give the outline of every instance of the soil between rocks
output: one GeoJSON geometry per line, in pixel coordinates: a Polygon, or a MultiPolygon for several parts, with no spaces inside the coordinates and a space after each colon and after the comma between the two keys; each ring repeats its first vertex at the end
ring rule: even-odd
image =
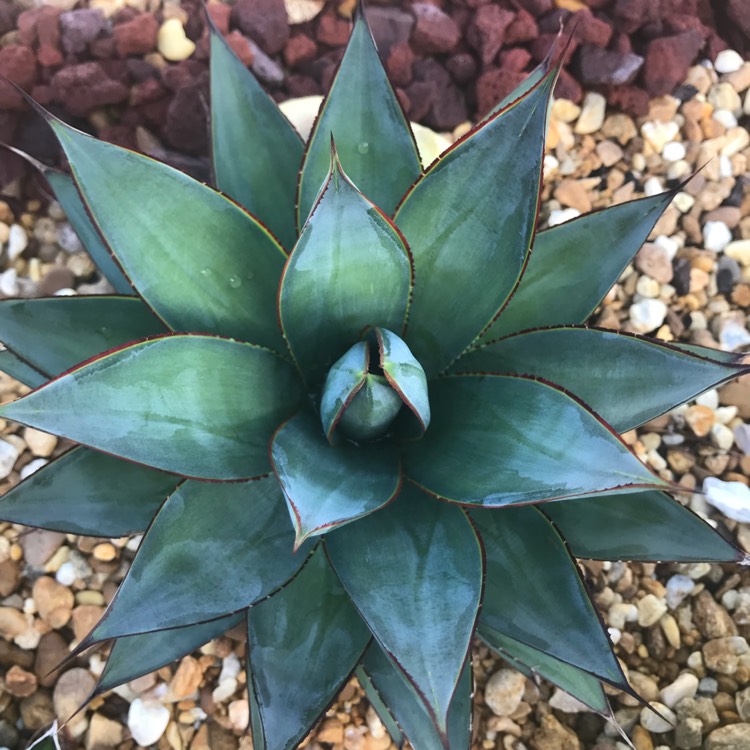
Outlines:
{"type": "MultiPolygon", "coordinates": [[[[707,161],[707,167],[683,189],[592,321],[600,325],[740,351],[750,343],[750,199],[748,192],[750,65],[723,51],[727,39],[742,53],[748,40],[738,19],[730,30],[707,3],[672,3],[673,14],[630,28],[623,19],[638,3],[589,2],[592,14],[574,0],[539,2],[447,4],[438,24],[418,24],[436,11],[396,8],[412,19],[407,41],[394,37],[387,59],[413,118],[460,134],[481,107],[480,80],[489,72],[506,85],[509,59],[530,55],[520,70],[533,63],[533,45],[573,11],[612,29],[608,43],[595,48],[626,55],[623,36],[646,63],[652,45],[702,27],[702,44],[662,70],[673,79],[668,91],[656,88],[644,62],[631,82],[614,88],[581,80],[582,43],[568,68],[572,75],[553,108],[546,162],[542,223],[558,223],[582,212],[671,187],[707,161]],[[536,21],[537,37],[518,42],[497,31],[501,10],[523,19],[522,8],[536,21]],[[459,61],[471,57],[475,72],[461,84],[459,61]],[[439,103],[436,97],[447,71],[452,88],[439,103]],[[451,96],[464,104],[444,119],[451,96]],[[675,18],[688,9],[681,32],[675,33],[675,18]],[[717,64],[694,64],[704,54],[717,64]]],[[[583,569],[633,684],[640,694],[674,712],[676,731],[659,723],[626,695],[612,694],[615,715],[637,748],[750,748],[750,574],[741,566],[600,563],[584,562],[583,569]]],[[[117,2],[92,1],[88,7],[62,3],[18,16],[22,3],[11,5],[9,30],[0,39],[0,72],[16,46],[34,52],[34,75],[23,82],[45,103],[66,102],[75,121],[113,140],[162,155],[201,174],[205,119],[194,100],[205,88],[200,26],[190,5],[139,3],[117,10],[117,2]],[[176,17],[198,45],[190,58],[158,67],[154,56],[162,21],[176,17]],[[90,19],[63,20],[95,7],[110,19],[94,34],[90,19]],[[136,79],[141,62],[161,72],[136,79]],[[96,73],[80,72],[92,59],[100,62],[96,73]],[[122,100],[113,95],[112,81],[127,90],[122,100]],[[160,101],[149,120],[143,106],[160,101]]],[[[17,748],[55,716],[70,714],[88,693],[102,667],[101,655],[81,657],[59,674],[48,672],[93,625],[132,561],[138,539],[102,540],[35,531],[0,523],[0,747],[17,748]]],[[[68,747],[133,748],[132,734],[151,738],[161,750],[248,748],[243,635],[234,632],[179,662],[95,701],[67,727],[68,747]]],[[[0,174],[1,295],[20,296],[108,291],[57,207],[46,202],[38,181],[15,160],[5,159],[0,174]]],[[[478,644],[473,658],[476,683],[475,747],[542,750],[625,747],[613,727],[545,683],[525,681],[478,644]]],[[[709,475],[747,485],[750,474],[750,378],[725,387],[626,435],[636,452],[660,474],[697,488],[709,475]]],[[[350,5],[323,7],[315,18],[294,26],[279,22],[279,3],[266,1],[211,8],[215,21],[229,21],[239,53],[247,47],[277,96],[317,92],[330,75],[346,35],[350,5]]],[[[353,680],[306,742],[310,748],[385,749],[392,744],[353,680]]],[[[67,447],[52,437],[5,423],[0,443],[1,489],[9,487],[67,447]]],[[[0,118],[18,144],[54,160],[56,153],[28,113],[12,107],[1,99],[0,118]]],[[[686,501],[750,551],[750,527],[726,518],[696,494],[686,501]]],[[[0,377],[2,400],[16,397],[23,386],[0,377]]],[[[313,1],[287,3],[290,13],[312,12],[318,6],[313,1]]],[[[372,5],[377,16],[404,21],[390,6],[372,5]]]]}

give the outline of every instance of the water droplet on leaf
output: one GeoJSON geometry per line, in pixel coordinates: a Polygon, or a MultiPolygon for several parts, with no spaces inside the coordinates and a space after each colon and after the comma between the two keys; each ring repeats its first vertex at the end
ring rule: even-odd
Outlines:
{"type": "Polygon", "coordinates": [[[369,143],[365,141],[358,143],[357,149],[360,154],[367,154],[369,151],[369,143]]]}
{"type": "Polygon", "coordinates": [[[240,277],[236,275],[231,275],[228,280],[229,286],[234,289],[241,287],[242,281],[240,277]]]}

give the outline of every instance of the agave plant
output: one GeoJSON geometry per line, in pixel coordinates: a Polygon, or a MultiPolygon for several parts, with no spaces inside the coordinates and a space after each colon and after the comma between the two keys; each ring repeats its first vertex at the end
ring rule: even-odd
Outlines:
{"type": "Polygon", "coordinates": [[[72,176],[47,169],[50,182],[117,295],[0,301],[1,366],[34,390],[0,409],[0,415],[79,443],[12,489],[0,502],[0,517],[9,521],[97,537],[145,533],[128,575],[101,619],[77,650],[115,641],[97,693],[168,663],[241,622],[247,629],[252,734],[256,749],[295,748],[354,671],[396,741],[408,738],[417,750],[469,748],[472,684],[470,647],[477,634],[524,673],[546,677],[603,715],[610,715],[602,683],[631,691],[573,558],[739,562],[745,555],[667,493],[676,486],[644,465],[618,435],[747,370],[729,354],[585,326],[585,322],[626,267],[671,199],[671,192],[620,205],[537,232],[547,110],[559,66],[547,59],[513,95],[423,171],[413,135],[389,83],[360,8],[347,49],[306,146],[276,106],[214,31],[211,40],[212,188],[154,159],[94,139],[46,114],[68,160],[72,176]]]}

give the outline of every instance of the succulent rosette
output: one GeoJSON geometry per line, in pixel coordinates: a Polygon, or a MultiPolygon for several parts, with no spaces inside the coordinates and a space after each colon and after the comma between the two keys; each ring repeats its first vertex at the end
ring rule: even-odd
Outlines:
{"type": "Polygon", "coordinates": [[[733,355],[584,325],[650,232],[673,193],[628,202],[537,232],[547,111],[559,67],[546,60],[519,90],[423,171],[411,129],[384,72],[361,8],[346,52],[306,144],[214,30],[211,40],[212,187],[157,161],[88,136],[49,116],[73,176],[46,169],[49,181],[116,295],[0,301],[1,366],[35,390],[0,409],[1,416],[69,439],[79,444],[24,480],[0,500],[0,518],[95,537],[145,533],[129,573],[102,618],[79,648],[116,641],[96,693],[162,666],[241,622],[248,633],[248,683],[255,748],[278,750],[299,744],[354,671],[397,742],[405,735],[418,750],[469,748],[472,688],[470,646],[477,634],[523,672],[548,678],[600,713],[610,715],[602,683],[630,690],[574,559],[739,561],[744,554],[668,494],[675,486],[645,466],[618,435],[745,371],[733,355]]]}

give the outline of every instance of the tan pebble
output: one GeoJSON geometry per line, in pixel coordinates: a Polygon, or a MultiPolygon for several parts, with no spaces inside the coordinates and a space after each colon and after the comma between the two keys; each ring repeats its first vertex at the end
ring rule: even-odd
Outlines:
{"type": "Polygon", "coordinates": [[[609,140],[604,140],[597,144],[596,151],[602,161],[603,166],[610,167],[619,162],[623,156],[623,152],[621,147],[613,141],[609,140]]]}
{"type": "Polygon", "coordinates": [[[117,550],[110,542],[104,542],[106,543],[97,544],[93,550],[93,555],[96,559],[105,562],[113,561],[117,556],[117,550]]]}
{"type": "Polygon", "coordinates": [[[98,591],[88,589],[84,590],[78,591],[75,594],[75,602],[79,605],[87,605],[104,606],[106,602],[102,593],[98,591]]]}
{"type": "Polygon", "coordinates": [[[122,743],[123,739],[123,728],[121,724],[98,713],[94,713],[91,717],[86,735],[86,750],[103,750],[116,747],[122,743]]]}
{"type": "Polygon", "coordinates": [[[9,225],[14,222],[14,215],[7,202],[3,200],[0,200],[0,221],[9,225]]]}
{"type": "Polygon", "coordinates": [[[203,679],[203,672],[198,661],[194,657],[186,656],[181,661],[179,666],[171,680],[169,686],[169,692],[172,700],[178,701],[188,697],[196,693],[203,679]]]}
{"type": "Polygon", "coordinates": [[[158,51],[166,60],[174,62],[184,60],[190,57],[195,50],[195,43],[186,36],[184,28],[179,19],[175,18],[171,18],[164,21],[161,26],[158,33],[157,44],[158,51]]]}
{"type": "Polygon", "coordinates": [[[75,638],[79,641],[83,639],[94,627],[101,617],[104,611],[104,607],[93,605],[81,605],[74,608],[72,612],[72,622],[75,638]]]}
{"type": "Polygon", "coordinates": [[[728,83],[740,94],[750,87],[750,62],[745,62],[739,70],[733,71],[724,75],[723,80],[728,83]]]}
{"type": "Polygon", "coordinates": [[[601,131],[605,138],[617,140],[621,145],[625,145],[633,139],[637,134],[637,130],[635,124],[631,118],[624,114],[619,113],[608,116],[602,126],[601,131]]]}
{"type": "Polygon", "coordinates": [[[58,629],[64,626],[70,619],[74,601],[73,593],[67,588],[48,576],[42,576],[35,581],[32,590],[32,594],[41,619],[54,629],[58,629]]]}
{"type": "Polygon", "coordinates": [[[675,619],[671,614],[667,613],[660,620],[660,625],[665,636],[671,647],[675,649],[680,648],[681,642],[680,630],[675,619]]]}
{"type": "Polygon", "coordinates": [[[365,736],[364,750],[387,750],[392,746],[391,738],[386,734],[379,737],[374,737],[371,733],[365,736]]]}
{"type": "Polygon", "coordinates": [[[4,680],[7,691],[16,697],[23,698],[31,695],[37,690],[37,679],[34,674],[23,669],[19,665],[14,665],[6,672],[4,680]]]}
{"type": "Polygon", "coordinates": [[[714,80],[712,73],[707,70],[707,68],[701,65],[695,65],[689,69],[685,82],[693,86],[702,94],[707,94],[714,80]]]}
{"type": "Polygon", "coordinates": [[[740,96],[730,83],[723,82],[712,86],[707,95],[707,100],[717,109],[723,109],[728,110],[738,116],[742,110],[742,102],[740,96]]]}
{"type": "Polygon", "coordinates": [[[233,729],[238,733],[246,730],[249,723],[249,705],[248,700],[244,699],[231,701],[228,706],[228,718],[233,729]]]}
{"type": "Polygon", "coordinates": [[[688,424],[695,435],[702,438],[708,434],[715,420],[715,416],[713,410],[708,407],[697,404],[687,408],[685,415],[685,419],[688,424]]]}
{"type": "Polygon", "coordinates": [[[691,268],[690,273],[690,286],[689,288],[691,293],[699,292],[707,287],[709,282],[709,275],[701,269],[697,268],[691,268]]]}
{"type": "Polygon", "coordinates": [[[590,92],[585,95],[581,113],[574,127],[574,132],[581,135],[593,133],[597,132],[603,125],[606,108],[606,100],[601,94],[590,92]]]}
{"type": "Polygon", "coordinates": [[[563,98],[554,100],[551,109],[551,116],[555,119],[568,124],[572,123],[578,118],[581,113],[581,107],[569,100],[563,98]]]}
{"type": "Polygon", "coordinates": [[[23,432],[23,438],[29,448],[34,455],[40,457],[49,457],[54,451],[57,445],[58,441],[57,437],[33,428],[25,428],[23,432]]]}
{"type": "Polygon", "coordinates": [[[644,727],[637,725],[633,728],[632,737],[633,744],[636,750],[654,750],[654,745],[650,733],[644,727]]]}
{"type": "Polygon", "coordinates": [[[316,734],[316,739],[320,742],[324,742],[334,744],[339,744],[344,742],[344,727],[340,720],[334,718],[330,718],[324,720],[321,724],[319,729],[316,734]]]}
{"type": "Polygon", "coordinates": [[[10,226],[4,222],[0,222],[0,244],[7,243],[10,236],[10,226]]]}
{"type": "MultiPolygon", "coordinates": [[[[83,704],[95,687],[96,681],[88,670],[81,668],[74,668],[65,672],[59,677],[53,692],[53,700],[55,711],[58,717],[64,720],[72,716],[83,704]]],[[[85,715],[83,711],[73,721],[85,720],[85,715]]]]}
{"type": "Polygon", "coordinates": [[[592,206],[591,201],[584,186],[578,181],[573,179],[564,179],[559,184],[553,193],[555,198],[564,206],[575,208],[582,213],[586,213],[592,210],[592,206]]]}

